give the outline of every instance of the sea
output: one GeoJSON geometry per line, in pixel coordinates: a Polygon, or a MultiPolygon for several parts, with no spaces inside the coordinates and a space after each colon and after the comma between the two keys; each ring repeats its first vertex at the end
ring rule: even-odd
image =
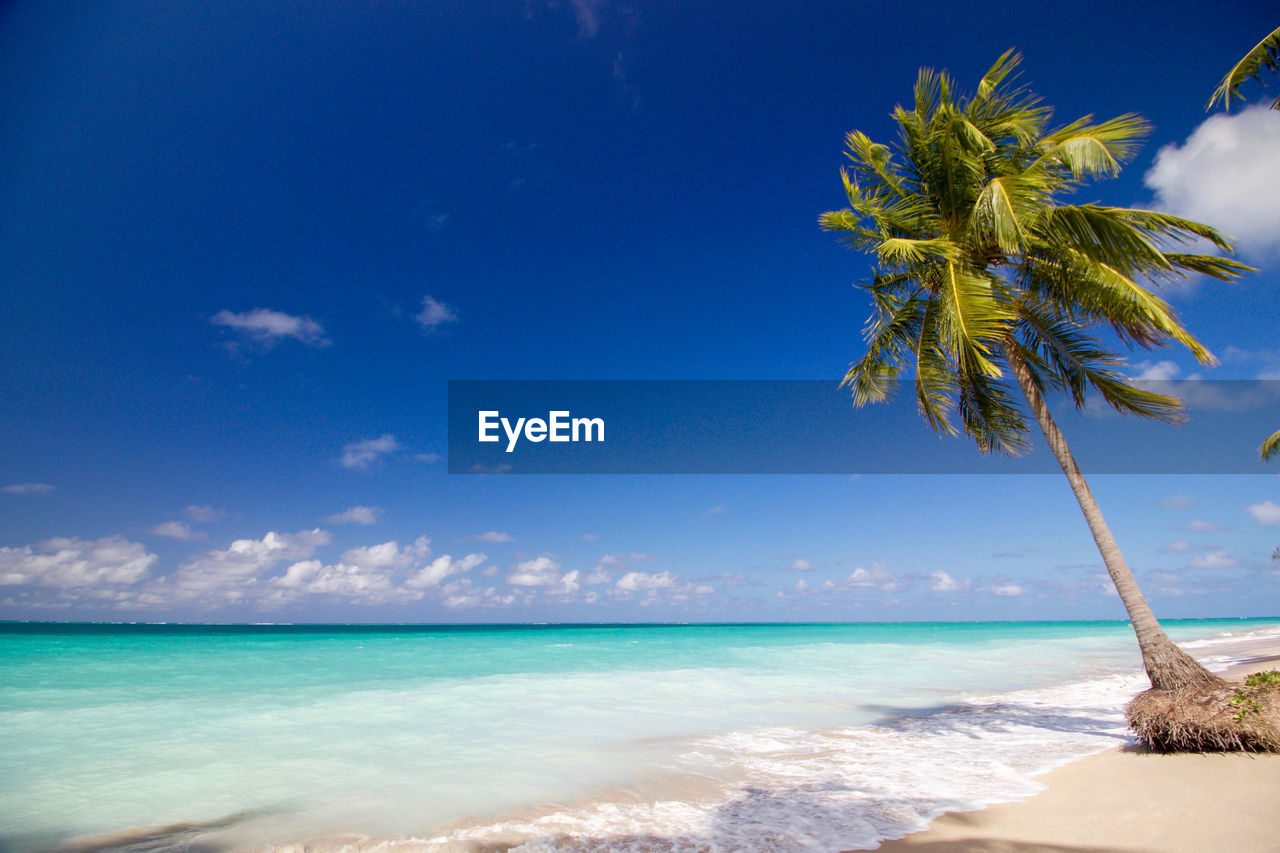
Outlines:
{"type": "MultiPolygon", "coordinates": [[[[1035,776],[1088,754],[1130,743],[1122,718],[1123,704],[1146,685],[1133,632],[1125,622],[646,625],[201,625],[0,623],[0,851],[320,850],[325,851],[683,851],[772,853],[863,849],[919,829],[943,812],[1029,797],[1041,788],[1035,776]]],[[[1169,635],[1212,667],[1223,668],[1255,646],[1280,646],[1280,618],[1167,621],[1169,635]]]]}

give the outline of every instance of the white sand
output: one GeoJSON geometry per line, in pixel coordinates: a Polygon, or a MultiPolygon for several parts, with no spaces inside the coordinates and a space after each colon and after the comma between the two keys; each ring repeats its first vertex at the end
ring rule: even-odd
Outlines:
{"type": "MultiPolygon", "coordinates": [[[[1277,853],[1280,849],[1280,755],[1154,755],[1132,748],[1101,753],[1052,771],[1040,779],[1049,789],[1025,802],[999,804],[980,811],[945,814],[924,831],[880,846],[882,853],[1210,853],[1277,853]]],[[[1255,649],[1259,659],[1224,673],[1229,679],[1241,679],[1249,672],[1280,668],[1277,649],[1255,649]]]]}

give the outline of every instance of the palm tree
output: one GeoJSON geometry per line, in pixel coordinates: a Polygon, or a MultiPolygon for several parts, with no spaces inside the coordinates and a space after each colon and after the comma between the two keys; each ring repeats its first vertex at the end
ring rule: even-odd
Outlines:
{"type": "MultiPolygon", "coordinates": [[[[1230,109],[1231,98],[1239,99],[1238,89],[1249,78],[1261,79],[1261,71],[1265,69],[1274,72],[1280,72],[1280,28],[1277,28],[1250,51],[1226,74],[1213,94],[1205,109],[1211,109],[1220,99],[1224,108],[1230,109]]],[[[1280,110],[1280,96],[1271,105],[1272,109],[1280,110]]]]}
{"type": "Polygon", "coordinates": [[[877,269],[864,287],[875,307],[866,329],[867,351],[843,377],[857,405],[886,400],[903,371],[914,366],[914,391],[920,412],[937,431],[957,435],[953,417],[983,452],[1021,453],[1028,449],[1027,422],[1006,378],[1010,374],[1068,479],[1136,633],[1147,674],[1156,689],[1219,681],[1167,637],[1149,608],[1044,400],[1047,389],[1065,392],[1083,409],[1089,388],[1118,411],[1171,422],[1181,419],[1181,401],[1136,387],[1120,372],[1125,360],[1089,332],[1105,326],[1121,344],[1147,348],[1175,341],[1184,345],[1204,364],[1215,359],[1179,322],[1173,309],[1146,285],[1194,273],[1229,281],[1250,268],[1223,257],[1175,251],[1179,244],[1203,239],[1228,252],[1230,242],[1211,227],[1160,212],[1087,204],[1064,204],[1058,199],[1092,177],[1115,175],[1149,127],[1141,117],[1129,114],[1096,124],[1089,116],[1050,130],[1051,111],[1015,79],[1020,56],[1010,50],[983,76],[974,95],[958,94],[949,75],[922,68],[915,88],[914,107],[894,109],[901,140],[892,149],[855,130],[845,138],[851,165],[842,172],[849,208],[821,215],[820,224],[857,249],[876,255],[877,269]]]}

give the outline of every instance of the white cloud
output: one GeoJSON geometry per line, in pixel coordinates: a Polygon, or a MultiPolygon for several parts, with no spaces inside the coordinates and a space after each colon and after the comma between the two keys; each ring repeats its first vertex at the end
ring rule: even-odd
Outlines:
{"type": "Polygon", "coordinates": [[[235,540],[226,550],[211,550],[193,558],[179,568],[175,574],[176,587],[182,594],[193,595],[215,592],[220,593],[228,600],[240,600],[246,593],[246,589],[257,584],[262,573],[282,562],[308,560],[316,549],[329,544],[332,538],[326,531],[315,529],[291,534],[269,532],[260,540],[245,539],[235,540]]]}
{"type": "Polygon", "coordinates": [[[599,535],[590,533],[584,533],[577,538],[581,541],[590,542],[594,542],[599,541],[600,538],[599,535]]]}
{"type": "Polygon", "coordinates": [[[633,591],[661,589],[673,587],[677,584],[677,577],[670,572],[665,571],[660,573],[630,572],[622,576],[615,585],[616,589],[629,592],[633,591]]]}
{"type": "Polygon", "coordinates": [[[724,513],[727,508],[725,505],[717,505],[709,508],[703,513],[704,517],[708,517],[724,513]]]}
{"type": "Polygon", "coordinates": [[[996,585],[991,587],[991,591],[997,595],[1001,596],[1012,597],[1023,595],[1025,591],[1024,587],[1011,583],[996,585]]]}
{"type": "Polygon", "coordinates": [[[1234,568],[1240,565],[1239,560],[1230,556],[1225,550],[1217,550],[1192,558],[1191,565],[1196,568],[1207,569],[1219,569],[1234,568]]]}
{"type": "Polygon", "coordinates": [[[1195,503],[1194,499],[1186,495],[1172,495],[1164,498],[1158,503],[1160,507],[1166,509],[1186,509],[1192,507],[1195,503]]]}
{"type": "Polygon", "coordinates": [[[573,570],[561,576],[558,582],[552,586],[547,587],[545,591],[548,595],[563,597],[570,597],[576,594],[580,588],[579,575],[579,570],[573,570]]]}
{"type": "Polygon", "coordinates": [[[392,579],[388,572],[380,568],[347,564],[325,565],[319,560],[312,559],[291,564],[285,575],[273,580],[273,584],[286,590],[314,594],[344,597],[356,602],[369,603],[383,603],[416,599],[422,594],[394,589],[392,579]]]}
{"type": "Polygon", "coordinates": [[[941,570],[930,571],[928,584],[930,589],[936,592],[942,592],[963,591],[968,589],[970,585],[970,580],[957,580],[948,573],[941,570]]]}
{"type": "Polygon", "coordinates": [[[177,521],[168,521],[151,528],[151,534],[181,541],[194,541],[205,537],[205,532],[194,530],[187,522],[177,521]]]}
{"type": "Polygon", "coordinates": [[[1174,361],[1164,360],[1158,362],[1144,361],[1132,366],[1137,372],[1132,374],[1131,378],[1137,380],[1166,381],[1174,379],[1181,373],[1181,369],[1174,361]]]}
{"type": "Polygon", "coordinates": [[[1181,147],[1174,143],[1161,148],[1144,181],[1156,194],[1158,206],[1172,213],[1209,224],[1239,239],[1241,248],[1259,253],[1280,248],[1280,193],[1273,190],[1280,185],[1280,118],[1261,103],[1234,115],[1219,113],[1202,122],[1181,147]]]}
{"type": "Polygon", "coordinates": [[[1190,551],[1191,547],[1190,543],[1185,540],[1177,540],[1164,546],[1160,550],[1164,553],[1184,553],[1190,551]]]}
{"type": "Polygon", "coordinates": [[[414,318],[427,332],[436,332],[444,325],[457,322],[459,318],[456,313],[450,306],[438,301],[429,295],[424,295],[422,305],[422,310],[414,318]]]}
{"type": "Polygon", "coordinates": [[[517,602],[517,597],[512,594],[499,594],[494,586],[476,590],[466,577],[442,586],[441,591],[443,595],[442,602],[444,606],[453,609],[463,609],[477,607],[507,607],[517,602]]]}
{"type": "Polygon", "coordinates": [[[298,561],[289,566],[285,574],[270,581],[276,590],[266,601],[275,603],[288,602],[299,593],[329,595],[347,598],[354,603],[365,604],[400,603],[422,599],[425,588],[437,586],[446,576],[463,573],[483,561],[485,555],[471,555],[458,562],[448,555],[443,555],[408,578],[403,585],[397,586],[397,580],[428,557],[430,553],[429,540],[423,536],[401,548],[396,541],[352,548],[344,552],[338,564],[327,565],[316,559],[298,561]]]}
{"type": "Polygon", "coordinates": [[[224,511],[214,509],[212,506],[204,505],[206,506],[189,505],[184,509],[183,514],[189,521],[197,523],[211,523],[219,521],[226,516],[224,511]]]}
{"type": "Polygon", "coordinates": [[[513,541],[513,537],[508,533],[496,531],[488,531],[471,537],[473,540],[492,543],[504,543],[513,541]]]}
{"type": "Polygon", "coordinates": [[[246,341],[262,349],[269,349],[284,338],[292,338],[312,346],[325,346],[332,342],[324,337],[324,329],[318,322],[307,316],[295,316],[264,308],[256,308],[248,312],[236,313],[224,310],[213,316],[210,321],[215,325],[226,327],[239,334],[246,341]]]}
{"type": "Polygon", "coordinates": [[[1280,524],[1280,506],[1272,501],[1268,500],[1261,503],[1255,504],[1248,506],[1246,511],[1259,523],[1265,525],[1271,525],[1280,524]]]}
{"type": "Polygon", "coordinates": [[[19,483],[5,486],[0,489],[2,492],[13,494],[36,494],[47,493],[55,490],[54,486],[44,483],[19,483]]]}
{"type": "Polygon", "coordinates": [[[793,586],[796,593],[801,594],[807,593],[810,589],[808,583],[802,578],[795,582],[793,586]]]}
{"type": "Polygon", "coordinates": [[[898,589],[901,585],[897,577],[892,573],[888,571],[879,563],[873,563],[873,567],[869,570],[862,567],[856,567],[852,573],[839,585],[843,587],[864,588],[878,588],[885,591],[892,591],[898,589]]]}
{"type": "Polygon", "coordinates": [[[1200,519],[1194,519],[1182,525],[1182,528],[1188,530],[1196,532],[1214,532],[1222,530],[1222,526],[1215,523],[1200,519]]]}
{"type": "Polygon", "coordinates": [[[101,584],[128,585],[147,577],[157,557],[140,544],[116,535],[93,540],[81,540],[77,538],[55,538],[19,548],[0,548],[0,585],[24,585],[28,584],[63,587],[89,587],[101,584]]]}
{"type": "Polygon", "coordinates": [[[446,578],[454,575],[466,573],[482,563],[487,557],[482,553],[472,553],[458,560],[454,560],[451,555],[443,555],[437,558],[407,581],[406,585],[411,587],[420,588],[437,586],[446,578]]]}
{"type": "Polygon", "coordinates": [[[543,555],[536,558],[517,563],[514,570],[507,578],[507,583],[518,586],[544,586],[556,583],[560,575],[560,564],[547,555],[543,555]]]}
{"type": "Polygon", "coordinates": [[[371,525],[376,523],[383,512],[382,508],[376,507],[354,506],[342,512],[327,517],[322,520],[332,524],[341,524],[352,523],[364,525],[371,525]]]}
{"type": "Polygon", "coordinates": [[[390,569],[399,570],[406,569],[430,555],[429,538],[421,536],[412,543],[401,548],[395,540],[376,545],[351,548],[342,555],[340,562],[369,568],[390,569]]]}
{"type": "Polygon", "coordinates": [[[441,457],[439,454],[432,452],[428,452],[424,453],[418,453],[414,455],[414,460],[428,464],[433,464],[440,461],[441,457]]]}
{"type": "Polygon", "coordinates": [[[813,569],[813,565],[809,560],[802,558],[796,558],[787,568],[792,571],[809,571],[813,569]]]}
{"type": "Polygon", "coordinates": [[[339,461],[342,466],[349,469],[366,469],[381,457],[399,450],[401,446],[392,434],[384,434],[380,437],[351,443],[344,446],[343,454],[339,461]]]}
{"type": "Polygon", "coordinates": [[[612,573],[606,570],[603,565],[598,565],[583,579],[583,583],[587,585],[596,585],[608,583],[612,580],[612,573]]]}

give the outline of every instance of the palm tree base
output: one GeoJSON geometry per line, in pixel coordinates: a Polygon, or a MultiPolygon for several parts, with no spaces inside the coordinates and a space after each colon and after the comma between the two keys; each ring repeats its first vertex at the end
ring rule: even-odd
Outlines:
{"type": "MultiPolygon", "coordinates": [[[[1144,667],[1155,691],[1175,691],[1196,687],[1220,687],[1226,684],[1223,679],[1207,670],[1194,658],[1172,642],[1156,624],[1139,635],[1144,667]],[[1150,636],[1142,636],[1148,632],[1150,636]]],[[[1140,604],[1145,608],[1145,600],[1140,604]]]]}
{"type": "Polygon", "coordinates": [[[1144,746],[1159,752],[1280,752],[1280,683],[1252,685],[1219,681],[1215,684],[1204,683],[1172,690],[1149,689],[1137,695],[1126,708],[1126,721],[1144,746]]]}

